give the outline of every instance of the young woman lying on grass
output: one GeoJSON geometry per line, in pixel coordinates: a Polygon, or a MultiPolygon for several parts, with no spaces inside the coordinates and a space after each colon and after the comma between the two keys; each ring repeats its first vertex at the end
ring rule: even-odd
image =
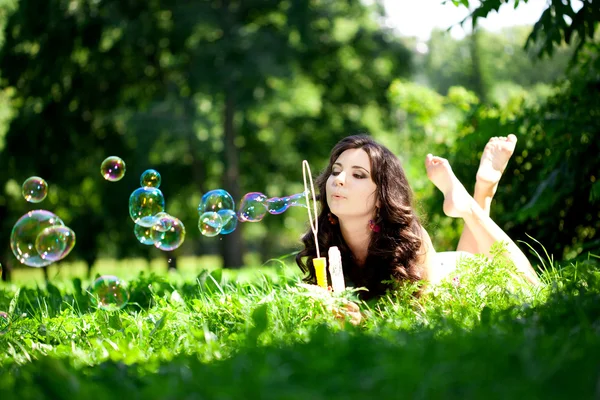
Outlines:
{"type": "MultiPolygon", "coordinates": [[[[517,138],[513,135],[491,138],[485,147],[477,174],[474,195],[470,195],[454,174],[447,160],[430,154],[424,159],[428,177],[444,195],[443,213],[454,218],[462,218],[465,223],[456,251],[437,253],[433,246],[428,232],[424,229],[414,211],[412,191],[399,160],[390,150],[363,134],[342,139],[332,150],[329,165],[316,181],[320,198],[321,211],[318,217],[320,250],[326,252],[329,247],[337,246],[341,252],[344,275],[349,286],[368,288],[368,292],[361,292],[361,297],[365,300],[383,295],[392,285],[388,282],[425,281],[435,284],[449,275],[455,268],[459,257],[482,253],[489,257],[491,246],[498,241],[506,242],[507,256],[528,281],[537,286],[539,280],[526,256],[499,226],[489,216],[491,202],[503,172],[515,148],[517,138]]],[[[306,283],[316,284],[316,275],[312,260],[317,254],[312,232],[308,231],[302,240],[305,247],[296,257],[297,264],[306,275],[306,283]]]]}

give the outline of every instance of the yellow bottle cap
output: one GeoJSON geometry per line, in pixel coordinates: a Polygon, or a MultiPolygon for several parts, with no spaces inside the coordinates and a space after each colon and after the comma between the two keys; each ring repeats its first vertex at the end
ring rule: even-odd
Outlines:
{"type": "Polygon", "coordinates": [[[318,258],[313,258],[313,264],[315,269],[317,280],[317,284],[323,288],[327,289],[327,277],[326,272],[327,258],[323,257],[318,258]]]}

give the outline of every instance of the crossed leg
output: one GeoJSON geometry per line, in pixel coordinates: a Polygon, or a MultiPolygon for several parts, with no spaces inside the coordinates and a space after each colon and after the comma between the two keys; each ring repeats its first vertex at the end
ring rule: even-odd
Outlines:
{"type": "MultiPolygon", "coordinates": [[[[517,269],[533,284],[539,284],[539,279],[525,255],[512,240],[489,216],[489,206],[487,213],[483,208],[467,191],[462,184],[454,174],[448,160],[428,154],[425,163],[428,177],[444,195],[443,209],[445,214],[451,217],[463,219],[472,236],[471,251],[467,251],[474,254],[480,252],[491,258],[490,250],[492,245],[499,241],[506,242],[508,256],[514,263],[517,269]],[[476,247],[477,251],[472,251],[476,247]]],[[[492,186],[493,192],[498,181],[492,186]]]]}
{"type": "MultiPolygon", "coordinates": [[[[491,202],[496,191],[500,180],[509,160],[513,153],[516,145],[517,139],[515,135],[511,134],[507,137],[494,137],[489,140],[485,147],[480,161],[480,165],[476,175],[476,182],[473,197],[476,202],[489,217],[491,202]]],[[[476,239],[468,225],[465,224],[457,247],[457,251],[465,251],[473,254],[484,253],[484,249],[480,248],[476,239]]]]}

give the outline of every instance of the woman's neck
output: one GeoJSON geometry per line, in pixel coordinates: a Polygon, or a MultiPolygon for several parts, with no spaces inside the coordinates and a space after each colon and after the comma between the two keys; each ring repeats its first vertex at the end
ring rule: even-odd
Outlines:
{"type": "Polygon", "coordinates": [[[372,233],[368,226],[368,222],[363,219],[353,219],[349,220],[340,220],[340,230],[345,241],[352,253],[358,265],[361,266],[365,264],[368,254],[368,250],[372,233]]]}

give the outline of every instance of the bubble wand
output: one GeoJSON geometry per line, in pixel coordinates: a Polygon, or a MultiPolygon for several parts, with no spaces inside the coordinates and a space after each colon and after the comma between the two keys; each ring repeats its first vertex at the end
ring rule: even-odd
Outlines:
{"type": "Polygon", "coordinates": [[[317,257],[313,259],[313,267],[314,265],[318,285],[326,289],[327,289],[327,278],[326,274],[327,258],[321,256],[318,241],[318,220],[316,198],[315,191],[309,164],[308,164],[307,160],[303,160],[302,167],[303,165],[303,176],[305,192],[304,192],[307,205],[308,215],[312,232],[313,232],[315,242],[317,257]],[[310,203],[308,195],[309,189],[307,182],[307,174],[308,174],[310,185],[310,192],[312,195],[313,202],[314,220],[311,211],[310,203]]]}

